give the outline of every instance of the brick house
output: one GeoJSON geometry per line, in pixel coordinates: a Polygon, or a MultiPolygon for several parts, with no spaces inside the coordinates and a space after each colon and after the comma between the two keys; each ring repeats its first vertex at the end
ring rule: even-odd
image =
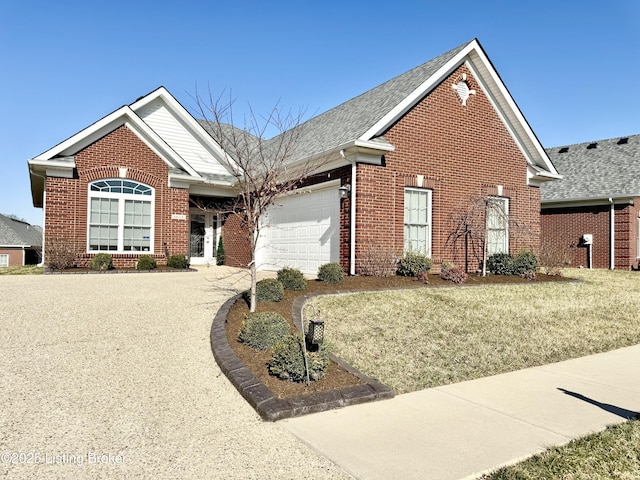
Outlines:
{"type": "MultiPolygon", "coordinates": [[[[475,269],[481,260],[476,245],[452,241],[461,214],[480,199],[490,206],[482,221],[488,229],[489,253],[540,248],[540,185],[560,177],[477,40],[472,40],[306,122],[291,165],[321,158],[321,166],[295,194],[284,196],[270,212],[258,245],[257,264],[260,269],[276,269],[288,265],[313,274],[322,263],[340,262],[350,274],[360,273],[365,262],[376,254],[397,255],[407,248],[427,252],[436,262],[451,261],[475,269]]],[[[225,165],[224,151],[208,132],[206,121],[197,121],[162,87],[131,104],[124,106],[51,149],[29,161],[34,205],[45,209],[45,234],[48,241],[69,241],[81,254],[81,262],[104,250],[113,254],[116,265],[132,265],[141,253],[153,254],[161,264],[169,254],[187,253],[195,264],[213,260],[217,241],[222,236],[229,264],[244,266],[248,263],[246,243],[238,217],[222,215],[214,206],[234,196],[234,179],[225,165]],[[211,208],[194,208],[205,204],[211,208]]]]}
{"type": "Polygon", "coordinates": [[[629,269],[637,266],[640,255],[640,135],[635,135],[551,148],[547,151],[559,173],[563,175],[562,180],[544,185],[541,189],[541,212],[542,236],[545,250],[564,258],[574,266],[616,269],[629,269]],[[591,244],[585,241],[585,236],[591,236],[591,244]]]}
{"type": "Polygon", "coordinates": [[[7,216],[0,214],[0,268],[7,267],[30,265],[37,265],[41,260],[41,256],[43,232],[39,226],[35,226],[12,216],[7,216]]]}

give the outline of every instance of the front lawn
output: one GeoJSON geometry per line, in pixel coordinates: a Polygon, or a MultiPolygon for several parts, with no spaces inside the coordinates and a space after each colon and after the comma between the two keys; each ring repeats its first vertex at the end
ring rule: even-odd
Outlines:
{"type": "Polygon", "coordinates": [[[500,469],[492,474],[481,477],[486,480],[541,480],[564,479],[580,479],[599,480],[640,478],[640,421],[632,420],[621,424],[609,427],[604,431],[575,440],[566,445],[550,449],[541,454],[532,457],[518,464],[500,469]]]}
{"type": "Polygon", "coordinates": [[[28,266],[6,267],[0,268],[0,275],[22,275],[43,274],[43,267],[39,267],[34,265],[26,265],[28,266]]]}
{"type": "Polygon", "coordinates": [[[637,320],[640,303],[640,274],[635,271],[565,270],[565,275],[583,280],[579,282],[559,282],[512,285],[492,285],[463,288],[432,288],[387,292],[349,294],[319,298],[314,301],[326,323],[326,335],[338,355],[364,373],[393,388],[396,393],[404,393],[560,361],[640,343],[640,324],[637,320]]]}

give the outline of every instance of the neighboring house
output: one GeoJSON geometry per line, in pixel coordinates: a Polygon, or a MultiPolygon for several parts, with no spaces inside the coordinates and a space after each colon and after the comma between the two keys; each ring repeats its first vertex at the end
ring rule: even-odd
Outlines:
{"type": "MultiPolygon", "coordinates": [[[[525,249],[538,250],[540,239],[540,184],[560,177],[477,40],[470,41],[306,122],[291,165],[321,159],[322,168],[293,194],[284,196],[268,215],[268,228],[263,228],[257,255],[258,269],[277,269],[286,265],[314,274],[320,264],[339,261],[349,273],[360,273],[363,263],[381,255],[398,255],[408,248],[425,252],[437,263],[450,260],[477,269],[482,254],[462,242],[452,242],[452,232],[459,228],[455,220],[477,200],[487,201],[498,214],[488,214],[489,252],[515,252],[525,249]]],[[[68,242],[81,254],[81,264],[100,251],[113,254],[116,266],[132,265],[140,254],[152,254],[161,263],[171,254],[188,253],[193,263],[213,261],[217,240],[222,235],[228,263],[246,266],[249,260],[240,218],[224,216],[214,207],[234,196],[234,178],[225,166],[223,150],[208,132],[207,122],[197,121],[162,87],[130,105],[124,106],[56,146],[29,161],[34,206],[45,208],[45,242],[68,242]]]]}
{"type": "Polygon", "coordinates": [[[0,268],[5,267],[32,265],[38,264],[41,260],[41,256],[43,233],[41,227],[31,225],[24,221],[11,216],[7,216],[0,214],[0,268]]]}
{"type": "Polygon", "coordinates": [[[640,135],[635,135],[547,149],[549,156],[563,179],[543,186],[541,202],[542,235],[544,248],[549,253],[568,260],[575,266],[616,269],[629,269],[637,266],[640,255],[640,135]],[[585,235],[591,236],[592,243],[585,242],[585,235]]]}

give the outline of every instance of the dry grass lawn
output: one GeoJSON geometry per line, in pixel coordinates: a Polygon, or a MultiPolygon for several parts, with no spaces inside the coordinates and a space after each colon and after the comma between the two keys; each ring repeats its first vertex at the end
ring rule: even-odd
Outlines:
{"type": "Polygon", "coordinates": [[[362,371],[394,389],[399,394],[559,361],[640,343],[640,274],[636,272],[573,269],[564,271],[565,276],[576,278],[582,282],[438,288],[372,293],[349,294],[318,298],[314,301],[326,323],[326,337],[338,355],[362,371]]]}

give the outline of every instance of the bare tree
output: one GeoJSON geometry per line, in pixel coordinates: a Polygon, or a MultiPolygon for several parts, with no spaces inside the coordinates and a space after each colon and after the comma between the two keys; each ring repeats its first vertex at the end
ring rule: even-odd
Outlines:
{"type": "Polygon", "coordinates": [[[250,311],[254,313],[256,306],[256,288],[257,278],[256,251],[261,230],[265,225],[265,213],[276,204],[279,197],[298,188],[318,167],[319,161],[299,160],[304,156],[301,150],[304,128],[302,121],[305,111],[282,113],[277,103],[265,116],[256,116],[249,105],[249,112],[243,119],[242,128],[234,126],[233,108],[234,102],[230,93],[228,97],[222,94],[215,99],[210,92],[206,101],[197,94],[196,101],[201,114],[207,122],[206,128],[222,148],[227,167],[236,178],[237,197],[223,207],[227,213],[236,213],[243,216],[243,225],[247,232],[251,258],[249,265],[251,277],[250,311]],[[275,131],[275,136],[268,139],[267,134],[275,131]]]}
{"type": "Polygon", "coordinates": [[[508,213],[503,208],[502,204],[496,197],[486,196],[470,197],[468,205],[456,211],[451,215],[451,222],[453,227],[448,236],[445,246],[451,246],[455,258],[463,251],[465,266],[465,271],[469,271],[469,258],[476,258],[480,262],[482,275],[486,276],[486,266],[488,255],[488,251],[492,228],[498,227],[503,228],[509,227],[509,231],[520,229],[520,225],[510,219],[508,213]]]}

